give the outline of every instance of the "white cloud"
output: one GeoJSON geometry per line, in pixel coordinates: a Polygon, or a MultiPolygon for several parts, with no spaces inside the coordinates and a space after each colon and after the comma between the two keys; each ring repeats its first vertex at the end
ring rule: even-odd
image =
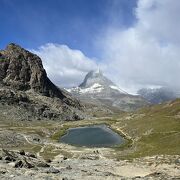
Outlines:
{"type": "Polygon", "coordinates": [[[37,49],[39,50],[30,50],[34,53],[41,57],[44,67],[46,70],[48,75],[53,82],[62,87],[69,87],[76,86],[80,83],[81,83],[84,77],[87,72],[93,69],[96,69],[97,66],[95,60],[87,57],[80,51],[71,49],[67,46],[63,45],[48,43],[48,44],[42,46],[37,49]]]}
{"type": "Polygon", "coordinates": [[[103,58],[107,60],[104,63],[109,65],[105,69],[106,74],[118,84],[126,89],[133,91],[137,90],[138,88],[152,86],[180,86],[180,35],[179,31],[180,27],[179,15],[180,7],[180,0],[139,0],[138,5],[135,11],[135,15],[137,19],[137,23],[133,27],[123,30],[110,27],[104,36],[98,42],[103,51],[103,58]]]}
{"type": "Polygon", "coordinates": [[[138,25],[141,31],[145,33],[147,35],[156,38],[156,40],[164,42],[173,43],[180,43],[180,32],[179,34],[178,30],[180,27],[180,22],[178,21],[180,6],[180,1],[178,0],[139,0],[138,3],[138,7],[136,11],[136,16],[139,20],[138,25]]]}

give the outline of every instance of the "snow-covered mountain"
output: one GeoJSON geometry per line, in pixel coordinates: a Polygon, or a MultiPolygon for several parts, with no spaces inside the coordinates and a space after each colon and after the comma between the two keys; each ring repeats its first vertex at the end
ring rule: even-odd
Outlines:
{"type": "Polygon", "coordinates": [[[84,80],[79,86],[74,88],[68,89],[67,90],[72,93],[85,94],[92,94],[100,96],[108,95],[113,94],[128,94],[113,83],[113,82],[104,76],[100,70],[96,70],[98,71],[90,71],[86,76],[84,80]]]}
{"type": "Polygon", "coordinates": [[[120,88],[109,79],[105,76],[103,74],[100,70],[95,70],[97,71],[90,71],[85,77],[84,81],[77,87],[75,87],[70,89],[66,89],[67,91],[71,93],[82,101],[89,102],[100,105],[105,105],[105,106],[118,108],[118,109],[127,111],[134,110],[140,107],[147,105],[147,103],[142,97],[138,96],[131,95],[126,92],[120,88]]]}

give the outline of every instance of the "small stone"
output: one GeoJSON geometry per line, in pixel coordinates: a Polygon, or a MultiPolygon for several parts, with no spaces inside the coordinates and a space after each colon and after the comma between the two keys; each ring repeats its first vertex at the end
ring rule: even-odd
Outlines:
{"type": "Polygon", "coordinates": [[[62,178],[62,180],[69,180],[67,179],[69,178],[66,177],[62,178]]]}
{"type": "Polygon", "coordinates": [[[15,168],[21,168],[23,166],[23,162],[21,160],[15,163],[15,168]]]}
{"type": "Polygon", "coordinates": [[[34,168],[34,165],[30,163],[25,159],[24,158],[25,163],[25,167],[30,168],[34,168]]]}
{"type": "Polygon", "coordinates": [[[0,170],[0,174],[5,174],[7,172],[4,170],[0,170]]]}
{"type": "Polygon", "coordinates": [[[51,163],[53,161],[51,159],[47,159],[46,161],[47,163],[51,163]]]}
{"type": "Polygon", "coordinates": [[[67,157],[63,157],[63,160],[67,160],[68,158],[67,157]]]}
{"type": "Polygon", "coordinates": [[[25,155],[25,151],[24,150],[20,150],[19,154],[21,155],[25,155]]]}
{"type": "Polygon", "coordinates": [[[50,165],[44,162],[39,162],[37,165],[37,167],[50,167],[50,165]]]}
{"type": "Polygon", "coordinates": [[[15,162],[11,162],[7,164],[10,165],[8,166],[15,167],[15,162]]]}
{"type": "Polygon", "coordinates": [[[72,168],[70,165],[66,167],[66,169],[71,170],[72,168]]]}
{"type": "Polygon", "coordinates": [[[151,173],[144,177],[157,177],[161,175],[161,173],[159,172],[155,172],[151,173]]]}
{"type": "Polygon", "coordinates": [[[28,157],[37,158],[37,156],[35,154],[31,153],[27,153],[27,155],[28,157]]]}
{"type": "Polygon", "coordinates": [[[6,155],[5,160],[9,162],[13,162],[16,161],[13,157],[9,156],[7,156],[6,155]]]}
{"type": "Polygon", "coordinates": [[[180,159],[176,159],[175,162],[175,164],[180,164],[180,159]]]}
{"type": "Polygon", "coordinates": [[[104,174],[105,176],[109,176],[114,175],[110,172],[105,172],[104,174]]]}
{"type": "Polygon", "coordinates": [[[138,179],[143,178],[140,176],[136,176],[133,178],[138,179]]]}
{"type": "Polygon", "coordinates": [[[45,172],[47,173],[51,173],[56,174],[60,172],[59,170],[53,167],[51,167],[45,172]]]}
{"type": "Polygon", "coordinates": [[[34,139],[33,137],[33,141],[41,142],[40,141],[40,139],[35,137],[34,139]]]}

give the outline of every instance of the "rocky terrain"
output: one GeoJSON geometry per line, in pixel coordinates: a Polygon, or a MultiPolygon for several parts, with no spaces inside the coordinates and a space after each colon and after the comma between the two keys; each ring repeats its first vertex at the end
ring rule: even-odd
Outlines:
{"type": "Polygon", "coordinates": [[[61,155],[57,156],[53,161],[49,160],[45,162],[41,157],[37,157],[36,155],[24,152],[25,151],[8,151],[3,149],[1,152],[0,161],[0,177],[2,180],[7,179],[21,180],[28,179],[26,180],[41,179],[58,179],[66,180],[75,179],[87,179],[91,180],[95,179],[102,180],[106,179],[119,180],[121,179],[126,180],[138,179],[147,180],[156,179],[154,180],[167,179],[171,179],[178,180],[180,176],[180,161],[179,156],[160,156],[148,157],[140,159],[136,159],[131,162],[127,160],[118,161],[102,157],[99,151],[95,151],[88,154],[82,154],[78,157],[69,159],[61,155]]]}
{"type": "Polygon", "coordinates": [[[45,119],[72,120],[81,119],[85,117],[83,114],[83,105],[69,94],[60,89],[53,84],[47,76],[45,69],[43,67],[41,59],[36,55],[24,49],[17,45],[12,43],[7,46],[5,50],[0,50],[0,102],[1,106],[0,111],[6,114],[6,109],[12,109],[11,113],[12,117],[17,115],[20,119],[24,120],[37,119],[45,119]]]}
{"type": "Polygon", "coordinates": [[[121,89],[110,80],[106,77],[103,74],[100,70],[96,70],[98,71],[90,71],[86,76],[84,80],[79,86],[74,88],[68,89],[67,90],[80,100],[85,103],[87,102],[89,103],[107,108],[111,110],[116,109],[114,110],[131,111],[136,110],[140,108],[141,107],[146,106],[150,103],[143,98],[139,96],[131,95],[121,89]]]}

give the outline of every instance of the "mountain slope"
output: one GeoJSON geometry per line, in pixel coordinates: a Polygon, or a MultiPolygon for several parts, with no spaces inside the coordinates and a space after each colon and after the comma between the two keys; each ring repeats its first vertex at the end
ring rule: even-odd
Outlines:
{"type": "Polygon", "coordinates": [[[75,96],[85,102],[90,102],[93,104],[106,106],[112,108],[114,108],[125,111],[129,111],[137,109],[148,104],[144,99],[139,96],[134,96],[129,94],[122,90],[110,80],[106,77],[103,75],[101,71],[97,70],[98,71],[90,71],[86,76],[84,80],[79,86],[74,88],[68,89],[67,90],[75,96]]]}
{"type": "MultiPolygon", "coordinates": [[[[127,114],[119,118],[117,123],[113,126],[120,127],[122,131],[129,135],[133,141],[132,151],[128,152],[128,157],[137,157],[157,155],[165,154],[168,155],[175,155],[179,154],[180,150],[180,98],[173,101],[151,106],[147,108],[143,108],[135,113],[127,114]]],[[[121,156],[121,154],[118,155],[121,156]]]]}
{"type": "MultiPolygon", "coordinates": [[[[81,111],[83,110],[83,106],[74,98],[54,85],[47,76],[45,69],[43,67],[41,59],[36,55],[24,49],[17,45],[12,43],[8,45],[6,49],[0,51],[0,102],[1,104],[19,106],[21,110],[19,112],[21,115],[24,109],[28,117],[45,118],[57,118],[70,120],[77,119],[81,118],[81,111]]],[[[22,115],[25,120],[26,117],[22,115]]]]}

